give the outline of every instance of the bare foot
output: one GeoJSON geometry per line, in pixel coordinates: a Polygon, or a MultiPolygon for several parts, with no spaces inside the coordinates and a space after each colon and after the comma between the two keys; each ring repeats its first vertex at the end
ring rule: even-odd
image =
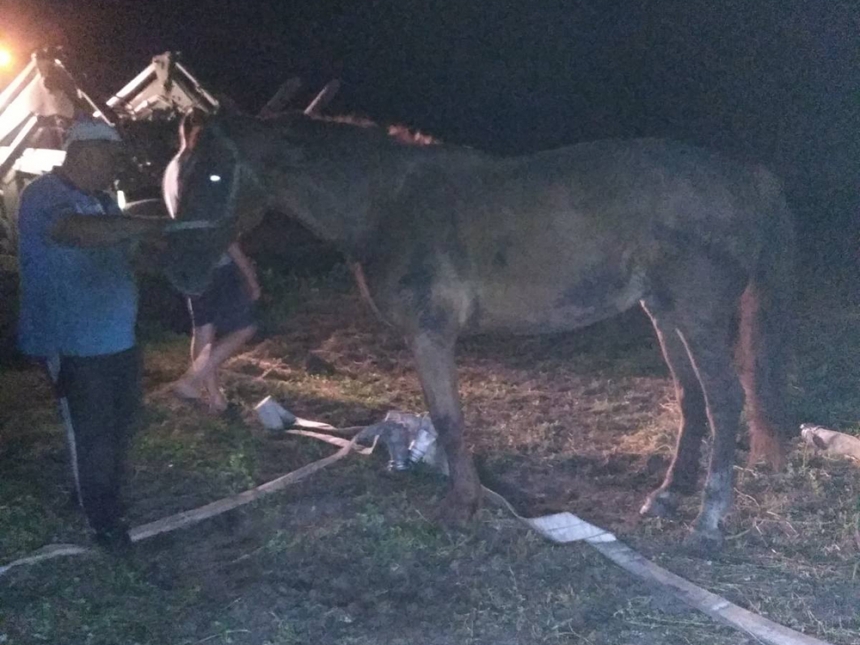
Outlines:
{"type": "Polygon", "coordinates": [[[228,409],[228,402],[220,390],[215,394],[210,393],[209,398],[209,409],[210,413],[217,415],[221,414],[228,409]]]}
{"type": "Polygon", "coordinates": [[[186,378],[182,378],[172,384],[171,391],[180,398],[188,400],[199,400],[202,395],[201,389],[190,382],[186,378]]]}

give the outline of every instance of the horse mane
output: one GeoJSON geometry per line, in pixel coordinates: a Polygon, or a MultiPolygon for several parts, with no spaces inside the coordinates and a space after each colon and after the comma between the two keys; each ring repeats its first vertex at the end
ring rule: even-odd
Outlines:
{"type": "MultiPolygon", "coordinates": [[[[443,141],[433,136],[402,124],[391,124],[386,127],[366,117],[353,114],[344,114],[342,115],[305,115],[308,121],[327,123],[336,123],[384,133],[390,138],[401,144],[421,146],[443,145],[443,141]]],[[[263,119],[266,121],[275,122],[284,119],[294,119],[296,115],[277,115],[263,119]]]]}
{"type": "Polygon", "coordinates": [[[357,115],[344,114],[346,115],[318,116],[312,116],[316,120],[340,123],[371,129],[386,130],[387,135],[399,143],[422,146],[441,145],[442,141],[430,135],[402,124],[390,124],[385,128],[369,118],[357,115]]]}

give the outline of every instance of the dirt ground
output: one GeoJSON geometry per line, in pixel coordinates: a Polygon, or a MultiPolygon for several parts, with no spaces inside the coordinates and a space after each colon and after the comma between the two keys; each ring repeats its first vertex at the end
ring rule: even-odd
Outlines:
{"type": "MultiPolygon", "coordinates": [[[[137,544],[130,558],[78,557],[14,570],[0,579],[0,643],[353,644],[444,645],[448,644],[579,643],[592,645],[739,644],[755,642],[641,583],[583,544],[549,545],[501,510],[486,505],[468,528],[455,531],[439,527],[431,518],[446,489],[443,476],[426,470],[388,474],[384,450],[368,457],[354,455],[284,492],[183,531],[137,544]]],[[[531,338],[485,338],[463,341],[459,351],[461,385],[471,444],[484,483],[507,496],[524,515],[568,510],[606,529],[656,563],[754,612],[837,645],[860,644],[860,470],[851,462],[819,456],[798,443],[784,472],[744,469],[744,450],[738,456],[735,508],[726,521],[727,547],[711,560],[691,556],[680,546],[698,507],[698,496],[684,503],[676,520],[641,519],[636,512],[646,494],[659,484],[671,454],[678,418],[670,380],[644,315],[634,312],[577,333],[531,338]]],[[[152,328],[145,330],[146,426],[136,439],[128,488],[130,521],[140,524],[244,490],[331,453],[333,448],[312,440],[269,433],[254,422],[251,405],[271,394],[297,415],[343,427],[374,423],[392,409],[419,412],[425,410],[411,360],[401,341],[374,319],[341,275],[303,281],[266,274],[265,328],[258,343],[229,364],[224,380],[234,413],[219,419],[165,396],[162,388],[185,369],[188,337],[152,328]]],[[[67,457],[47,386],[37,370],[20,365],[0,371],[0,565],[50,542],[87,542],[82,520],[71,504],[67,457]]],[[[794,399],[803,419],[858,434],[858,307],[839,283],[805,289],[794,399]]]]}

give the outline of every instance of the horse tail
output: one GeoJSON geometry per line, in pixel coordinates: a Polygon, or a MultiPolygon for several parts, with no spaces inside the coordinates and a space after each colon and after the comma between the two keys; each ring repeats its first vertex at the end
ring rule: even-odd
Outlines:
{"type": "Polygon", "coordinates": [[[788,441],[796,434],[796,423],[788,402],[789,372],[791,366],[793,329],[795,235],[792,217],[779,181],[764,169],[757,171],[757,185],[763,204],[760,249],[753,265],[748,285],[741,299],[738,352],[740,379],[746,395],[751,447],[750,464],[762,458],[778,468],[783,465],[788,441]]]}

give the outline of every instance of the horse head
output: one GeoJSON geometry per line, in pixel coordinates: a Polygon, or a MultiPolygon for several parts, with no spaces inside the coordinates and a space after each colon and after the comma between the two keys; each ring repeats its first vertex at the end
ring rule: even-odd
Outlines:
{"type": "Polygon", "coordinates": [[[168,226],[165,273],[175,287],[186,294],[200,294],[208,284],[214,267],[232,242],[259,223],[266,209],[267,196],[257,172],[254,154],[254,118],[245,116],[226,115],[211,117],[190,140],[181,158],[179,173],[179,193],[174,222],[168,226]]]}
{"type": "Polygon", "coordinates": [[[280,212],[302,224],[305,228],[348,255],[358,255],[376,226],[371,217],[372,189],[371,172],[384,184],[399,185],[411,166],[402,161],[402,150],[414,143],[426,143],[398,132],[390,133],[362,120],[323,118],[298,112],[278,114],[277,118],[263,119],[239,115],[218,115],[205,122],[182,154],[175,222],[170,227],[169,256],[165,270],[172,283],[184,293],[199,293],[207,286],[210,274],[227,246],[241,234],[257,225],[267,210],[280,212]]]}

